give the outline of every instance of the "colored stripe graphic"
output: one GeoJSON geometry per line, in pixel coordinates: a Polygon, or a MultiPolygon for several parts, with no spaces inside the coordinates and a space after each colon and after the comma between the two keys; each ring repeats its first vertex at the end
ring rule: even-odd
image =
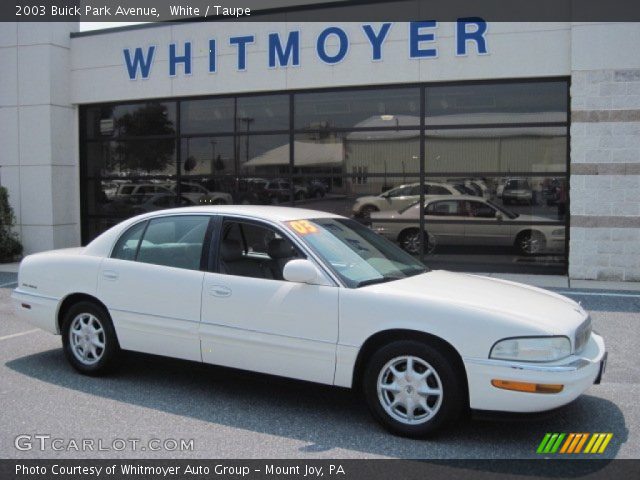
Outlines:
{"type": "Polygon", "coordinates": [[[599,454],[603,453],[611,440],[613,436],[613,434],[612,433],[608,433],[605,438],[598,452],[599,454]]]}
{"type": "Polygon", "coordinates": [[[537,453],[556,453],[566,435],[565,433],[547,433],[544,437],[537,450],[537,453]]]}
{"type": "Polygon", "coordinates": [[[546,445],[551,436],[551,433],[546,433],[537,450],[537,453],[543,453],[546,445]]]}
{"type": "Polygon", "coordinates": [[[559,453],[563,454],[566,453],[576,434],[574,433],[570,433],[567,438],[559,453]]]}
{"type": "Polygon", "coordinates": [[[536,451],[539,454],[553,453],[566,454],[603,454],[614,435],[611,433],[573,433],[546,433],[536,451]]]}
{"type": "Polygon", "coordinates": [[[586,441],[589,436],[589,434],[587,433],[583,433],[581,439],[576,447],[574,454],[575,453],[581,453],[582,448],[586,441]]]}

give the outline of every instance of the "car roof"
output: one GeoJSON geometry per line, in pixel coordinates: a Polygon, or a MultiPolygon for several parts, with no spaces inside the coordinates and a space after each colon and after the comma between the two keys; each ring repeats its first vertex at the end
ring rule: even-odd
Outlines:
{"type": "Polygon", "coordinates": [[[273,206],[237,205],[207,205],[203,206],[184,207],[162,210],[143,215],[142,217],[150,218],[168,215],[198,213],[203,213],[223,215],[239,215],[254,218],[280,222],[293,220],[319,218],[346,218],[336,214],[315,210],[291,207],[273,206]]]}
{"type": "Polygon", "coordinates": [[[468,200],[473,200],[477,201],[486,202],[484,198],[478,196],[468,195],[426,195],[425,199],[427,203],[431,203],[436,201],[445,200],[451,201],[468,200]]]}

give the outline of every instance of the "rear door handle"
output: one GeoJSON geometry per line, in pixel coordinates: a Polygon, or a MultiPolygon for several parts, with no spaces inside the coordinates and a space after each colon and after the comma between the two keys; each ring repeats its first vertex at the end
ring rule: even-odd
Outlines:
{"type": "Polygon", "coordinates": [[[231,296],[232,292],[228,287],[217,285],[213,285],[208,288],[208,290],[209,294],[213,296],[220,297],[227,297],[231,296]]]}
{"type": "Polygon", "coordinates": [[[108,270],[104,270],[103,273],[102,272],[104,278],[110,280],[117,280],[119,275],[116,271],[108,270]]]}

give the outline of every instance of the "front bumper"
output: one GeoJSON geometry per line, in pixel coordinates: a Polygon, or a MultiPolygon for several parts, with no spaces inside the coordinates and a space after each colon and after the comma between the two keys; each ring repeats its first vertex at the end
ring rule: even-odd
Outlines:
{"type": "Polygon", "coordinates": [[[470,405],[471,409],[513,412],[537,412],[554,409],[573,401],[593,384],[599,376],[602,361],[605,356],[605,348],[603,338],[593,332],[587,344],[581,353],[550,364],[515,362],[487,359],[465,358],[464,362],[467,372],[469,387],[470,405]],[[491,383],[492,379],[543,384],[561,384],[565,387],[558,393],[529,393],[506,390],[494,387],[491,383]]]}

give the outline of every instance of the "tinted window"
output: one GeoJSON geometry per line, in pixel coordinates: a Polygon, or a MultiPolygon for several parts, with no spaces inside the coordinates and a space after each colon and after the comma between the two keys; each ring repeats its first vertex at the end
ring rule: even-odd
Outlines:
{"type": "Polygon", "coordinates": [[[103,138],[171,135],[175,135],[176,117],[175,103],[146,102],[144,103],[87,107],[86,113],[87,138],[103,138]]]}
{"type": "Polygon", "coordinates": [[[147,222],[140,222],[127,230],[119,239],[112,253],[112,258],[115,258],[125,260],[134,260],[141,235],[147,222]]]}
{"type": "Polygon", "coordinates": [[[278,130],[289,130],[289,99],[288,95],[269,95],[267,96],[258,96],[242,97],[238,98],[237,113],[238,128],[243,131],[278,130]]]}
{"type": "Polygon", "coordinates": [[[205,234],[209,220],[209,216],[174,216],[170,217],[153,219],[150,222],[140,246],[137,261],[159,265],[196,270],[200,269],[200,261],[205,234]]]}
{"type": "Polygon", "coordinates": [[[567,120],[567,82],[524,82],[508,84],[486,84],[428,87],[426,97],[427,125],[435,125],[500,123],[549,122],[563,122],[567,120]]]}
{"type": "Polygon", "coordinates": [[[355,127],[359,128],[384,127],[394,128],[401,127],[419,127],[420,107],[420,94],[418,88],[396,88],[379,90],[362,90],[297,94],[294,98],[295,104],[295,129],[321,130],[333,127],[355,127]]]}
{"type": "Polygon", "coordinates": [[[196,100],[185,101],[181,102],[181,134],[220,133],[224,132],[231,133],[234,131],[234,125],[235,103],[233,98],[222,98],[218,99],[196,100]]]}
{"type": "Polygon", "coordinates": [[[487,204],[480,202],[466,202],[466,216],[478,218],[494,218],[496,212],[494,208],[487,204]]]}
{"type": "Polygon", "coordinates": [[[427,187],[427,194],[430,195],[449,195],[450,191],[446,188],[442,186],[432,185],[428,186],[427,187]]]}
{"type": "Polygon", "coordinates": [[[441,201],[431,203],[427,206],[426,215],[443,216],[453,216],[458,215],[459,211],[459,202],[455,201],[441,201]]]}

